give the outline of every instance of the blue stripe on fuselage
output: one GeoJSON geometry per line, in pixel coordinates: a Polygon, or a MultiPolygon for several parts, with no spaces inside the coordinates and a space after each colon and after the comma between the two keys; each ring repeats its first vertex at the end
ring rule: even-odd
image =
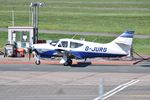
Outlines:
{"type": "Polygon", "coordinates": [[[45,51],[47,50],[43,51],[45,50],[39,52],[37,49],[36,52],[39,56],[40,54],[40,57],[43,57],[48,58],[53,56],[53,54],[57,51],[53,50],[49,50],[45,51]]]}
{"type": "Polygon", "coordinates": [[[77,51],[71,51],[71,54],[78,58],[88,58],[101,57],[118,57],[127,56],[124,54],[116,54],[106,53],[102,53],[88,52],[83,52],[79,51],[81,52],[77,51]]]}

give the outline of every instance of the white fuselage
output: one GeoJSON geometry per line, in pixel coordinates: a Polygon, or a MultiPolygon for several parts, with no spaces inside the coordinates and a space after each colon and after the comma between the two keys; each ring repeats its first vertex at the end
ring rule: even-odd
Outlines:
{"type": "Polygon", "coordinates": [[[89,42],[81,40],[67,39],[62,39],[58,41],[57,44],[53,45],[48,43],[44,44],[36,44],[32,47],[36,50],[39,55],[46,57],[45,56],[49,57],[53,56],[54,52],[55,54],[57,50],[61,50],[70,52],[71,55],[72,53],[72,55],[77,57],[78,58],[85,58],[102,57],[118,57],[127,55],[127,53],[119,47],[120,46],[114,43],[101,44],[99,43],[89,42]],[[66,46],[63,45],[67,44],[66,45],[66,46]]]}

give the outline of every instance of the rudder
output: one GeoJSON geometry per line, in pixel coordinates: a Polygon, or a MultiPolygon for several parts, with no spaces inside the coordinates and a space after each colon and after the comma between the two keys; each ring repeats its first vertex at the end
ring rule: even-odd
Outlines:
{"type": "Polygon", "coordinates": [[[132,43],[134,35],[134,31],[127,31],[123,33],[122,34],[110,43],[117,45],[125,52],[126,52],[126,53],[129,57],[131,55],[131,51],[132,43]]]}

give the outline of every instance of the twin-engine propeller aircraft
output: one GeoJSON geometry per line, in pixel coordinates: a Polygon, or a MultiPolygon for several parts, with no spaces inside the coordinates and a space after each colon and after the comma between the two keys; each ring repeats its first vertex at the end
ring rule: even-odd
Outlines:
{"type": "Polygon", "coordinates": [[[72,59],[84,59],[88,58],[103,57],[121,57],[129,55],[132,43],[134,32],[135,31],[127,31],[121,34],[121,35],[111,42],[109,43],[103,44],[92,42],[84,41],[84,40],[66,39],[62,39],[54,41],[53,41],[50,43],[38,44],[34,44],[32,48],[35,52],[37,56],[36,55],[36,60],[35,62],[38,66],[40,63],[40,58],[46,58],[55,57],[59,55],[61,55],[62,59],[60,61],[61,64],[64,64],[64,66],[67,66],[72,64],[72,59]]]}

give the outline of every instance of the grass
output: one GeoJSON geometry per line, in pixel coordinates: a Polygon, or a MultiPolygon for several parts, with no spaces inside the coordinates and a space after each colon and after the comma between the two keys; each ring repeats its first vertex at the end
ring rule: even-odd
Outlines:
{"type": "MultiPolygon", "coordinates": [[[[43,0],[41,1],[45,3],[45,7],[40,7],[39,20],[39,28],[41,29],[58,30],[88,32],[92,32],[113,33],[119,33],[125,30],[135,30],[137,34],[150,34],[150,29],[149,31],[150,23],[150,1],[148,0],[106,0],[54,0],[43,0]]],[[[0,3],[0,27],[6,27],[11,26],[11,14],[12,8],[15,12],[15,25],[18,26],[28,26],[29,24],[29,6],[31,2],[35,2],[39,0],[1,0],[0,3]]]]}
{"type": "Polygon", "coordinates": [[[0,49],[3,49],[4,45],[7,43],[8,35],[6,32],[0,32],[0,49]]]}
{"type": "MultiPolygon", "coordinates": [[[[105,43],[110,42],[116,37],[109,37],[95,36],[89,35],[91,36],[85,35],[76,35],[74,39],[81,39],[82,38],[86,40],[86,41],[90,41],[97,40],[94,42],[105,43]]],[[[39,39],[50,40],[55,40],[63,38],[70,38],[74,37],[74,34],[69,35],[67,34],[48,34],[40,33],[39,35],[39,39]]]]}
{"type": "Polygon", "coordinates": [[[139,53],[141,54],[145,54],[150,55],[150,39],[134,39],[133,43],[134,45],[134,50],[139,53]]]}

